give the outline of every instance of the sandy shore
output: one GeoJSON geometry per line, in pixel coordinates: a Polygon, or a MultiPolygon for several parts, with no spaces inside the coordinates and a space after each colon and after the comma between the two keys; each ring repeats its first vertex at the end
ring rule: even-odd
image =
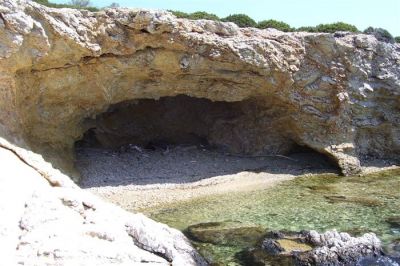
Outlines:
{"type": "MultiPolygon", "coordinates": [[[[253,157],[237,156],[193,146],[179,147],[150,150],[144,150],[138,147],[129,147],[121,151],[90,148],[78,149],[76,166],[83,176],[81,186],[85,189],[128,210],[140,211],[140,210],[179,201],[210,195],[241,191],[248,191],[264,189],[305,174],[338,173],[338,169],[328,161],[326,157],[316,153],[298,153],[286,158],[277,156],[253,157]]],[[[393,167],[390,162],[376,161],[363,168],[364,172],[371,172],[393,167]]]]}

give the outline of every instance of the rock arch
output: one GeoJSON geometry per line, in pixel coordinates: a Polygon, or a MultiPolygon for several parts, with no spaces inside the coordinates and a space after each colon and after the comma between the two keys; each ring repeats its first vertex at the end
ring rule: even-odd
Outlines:
{"type": "Polygon", "coordinates": [[[73,143],[80,138],[86,130],[83,121],[106,111],[112,104],[139,99],[155,99],[183,95],[215,101],[236,102],[257,98],[258,116],[267,118],[260,128],[276,127],[275,132],[284,132],[288,139],[332,157],[346,175],[360,171],[359,156],[370,154],[379,156],[396,154],[399,149],[398,113],[397,108],[399,84],[398,49],[396,45],[378,42],[372,36],[293,33],[237,28],[234,24],[208,21],[190,21],[176,18],[167,12],[138,10],[107,10],[94,14],[72,9],[65,13],[55,10],[48,10],[33,3],[16,6],[7,2],[9,11],[5,12],[2,34],[3,55],[1,60],[2,112],[1,120],[6,136],[12,136],[26,143],[27,147],[42,154],[56,165],[66,169],[71,160],[73,143]],[[363,141],[372,131],[375,137],[370,143],[363,141]],[[385,59],[385,71],[380,68],[367,66],[377,66],[385,59]],[[13,16],[18,11],[22,19],[16,20],[13,16]],[[377,56],[371,57],[372,50],[377,56]],[[28,23],[18,24],[22,20],[28,23]]]}

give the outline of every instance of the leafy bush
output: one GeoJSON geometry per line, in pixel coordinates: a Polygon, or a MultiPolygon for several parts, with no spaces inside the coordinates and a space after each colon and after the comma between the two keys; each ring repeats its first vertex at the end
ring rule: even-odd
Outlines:
{"type": "Polygon", "coordinates": [[[376,39],[383,42],[394,43],[395,41],[393,37],[387,30],[382,28],[377,28],[369,27],[363,31],[365,32],[363,33],[372,35],[376,37],[376,39]]]}
{"type": "Polygon", "coordinates": [[[70,0],[69,4],[73,6],[84,7],[89,7],[90,5],[90,0],[70,0]]]}
{"type": "Polygon", "coordinates": [[[358,32],[360,31],[353,25],[342,22],[338,22],[336,23],[324,24],[320,24],[314,27],[312,26],[308,26],[297,28],[296,31],[315,32],[335,33],[335,32],[339,31],[358,32]]]}
{"type": "Polygon", "coordinates": [[[316,29],[316,27],[310,26],[302,26],[304,27],[297,28],[296,31],[305,32],[317,32],[316,29]]]}
{"type": "Polygon", "coordinates": [[[185,18],[195,20],[203,19],[219,21],[220,19],[219,17],[214,14],[209,13],[201,11],[199,11],[192,13],[188,13],[179,11],[171,10],[167,10],[170,12],[174,15],[179,18],[185,18]]]}
{"type": "Polygon", "coordinates": [[[342,22],[335,22],[337,23],[324,24],[320,24],[315,27],[316,32],[334,33],[338,31],[358,32],[360,31],[353,25],[342,22]]]}
{"type": "Polygon", "coordinates": [[[185,12],[172,10],[167,10],[170,12],[178,18],[189,18],[190,14],[185,12]]]}
{"type": "Polygon", "coordinates": [[[112,2],[111,4],[106,7],[111,8],[119,8],[120,6],[120,4],[115,2],[112,2]]]}
{"type": "Polygon", "coordinates": [[[234,15],[230,15],[227,17],[222,19],[222,21],[228,22],[232,22],[239,26],[240,27],[256,27],[257,25],[257,24],[253,19],[248,16],[244,14],[232,14],[234,15]]]}
{"type": "Polygon", "coordinates": [[[88,7],[76,6],[68,4],[57,4],[50,2],[47,0],[32,0],[35,2],[43,5],[46,6],[54,8],[66,8],[83,9],[88,10],[94,12],[99,11],[99,9],[95,7],[88,7]]]}
{"type": "Polygon", "coordinates": [[[265,20],[258,22],[258,23],[257,27],[261,29],[272,28],[285,32],[289,32],[294,30],[290,27],[290,25],[284,22],[275,20],[265,20]]]}
{"type": "Polygon", "coordinates": [[[396,36],[398,37],[394,37],[394,39],[396,43],[400,43],[400,36],[396,36]]]}
{"type": "Polygon", "coordinates": [[[217,15],[201,11],[196,11],[198,12],[191,13],[189,16],[189,18],[194,20],[203,19],[218,21],[221,19],[217,16],[217,15]]]}

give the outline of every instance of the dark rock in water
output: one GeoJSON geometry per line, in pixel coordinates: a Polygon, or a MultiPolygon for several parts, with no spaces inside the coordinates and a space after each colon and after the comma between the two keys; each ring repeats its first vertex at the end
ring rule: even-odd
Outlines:
{"type": "Polygon", "coordinates": [[[400,264],[400,258],[398,257],[387,257],[382,256],[378,257],[369,257],[360,259],[357,263],[356,266],[399,266],[400,264]]]}
{"type": "Polygon", "coordinates": [[[258,263],[265,260],[265,264],[257,264],[260,265],[271,265],[270,258],[275,255],[281,259],[285,257],[290,257],[295,265],[316,265],[333,266],[356,265],[361,259],[378,257],[383,254],[380,240],[372,233],[367,233],[360,237],[353,237],[346,233],[340,233],[335,230],[320,234],[315,231],[306,231],[299,233],[291,233],[279,234],[276,233],[271,236],[277,236],[279,237],[266,238],[262,243],[261,248],[266,255],[260,257],[259,250],[247,253],[257,257],[252,259],[258,263]]]}
{"type": "Polygon", "coordinates": [[[239,222],[233,222],[229,221],[227,222],[218,222],[202,223],[190,226],[185,230],[185,234],[191,239],[199,242],[216,244],[220,245],[243,246],[250,246],[254,245],[259,241],[260,241],[265,234],[265,229],[261,228],[262,227],[246,224],[239,222]]]}
{"type": "Polygon", "coordinates": [[[284,234],[281,232],[277,233],[276,231],[271,234],[267,234],[267,238],[262,242],[261,248],[270,254],[275,254],[273,255],[280,254],[288,255],[294,252],[303,252],[308,251],[314,249],[310,244],[306,243],[305,239],[302,234],[298,234],[288,233],[284,234]]]}
{"type": "Polygon", "coordinates": [[[285,255],[272,255],[266,252],[260,248],[249,248],[235,255],[242,265],[249,266],[262,266],[266,265],[281,266],[290,266],[294,265],[294,261],[293,257],[285,255]]]}
{"type": "Polygon", "coordinates": [[[392,226],[390,227],[396,228],[400,228],[400,216],[393,216],[388,218],[387,217],[386,222],[388,223],[392,226]]]}
{"type": "Polygon", "coordinates": [[[262,244],[262,249],[263,249],[268,252],[266,253],[272,254],[274,255],[279,254],[285,251],[279,244],[276,240],[270,239],[265,239],[262,244]]]}
{"type": "Polygon", "coordinates": [[[400,258],[400,239],[396,239],[385,247],[385,254],[387,254],[387,255],[400,258]]]}
{"type": "Polygon", "coordinates": [[[378,207],[383,205],[383,202],[382,202],[377,199],[365,197],[351,197],[339,195],[329,195],[324,197],[331,203],[339,203],[341,202],[346,203],[350,203],[362,205],[368,207],[378,207]]]}

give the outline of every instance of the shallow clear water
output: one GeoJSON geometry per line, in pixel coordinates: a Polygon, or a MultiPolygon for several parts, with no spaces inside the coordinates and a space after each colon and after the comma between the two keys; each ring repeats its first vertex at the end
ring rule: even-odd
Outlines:
{"type": "MultiPolygon", "coordinates": [[[[185,229],[190,225],[207,222],[230,221],[237,221],[259,225],[269,230],[283,230],[296,231],[313,229],[322,232],[332,228],[358,235],[365,232],[375,232],[385,244],[400,238],[400,231],[390,226],[385,220],[390,217],[400,216],[400,169],[365,176],[343,177],[332,174],[300,177],[265,190],[214,196],[183,202],[144,211],[152,218],[181,230],[185,229]]],[[[241,249],[237,246],[219,246],[207,247],[207,244],[200,244],[199,249],[204,255],[224,264],[235,263],[234,254],[241,249]]]]}

